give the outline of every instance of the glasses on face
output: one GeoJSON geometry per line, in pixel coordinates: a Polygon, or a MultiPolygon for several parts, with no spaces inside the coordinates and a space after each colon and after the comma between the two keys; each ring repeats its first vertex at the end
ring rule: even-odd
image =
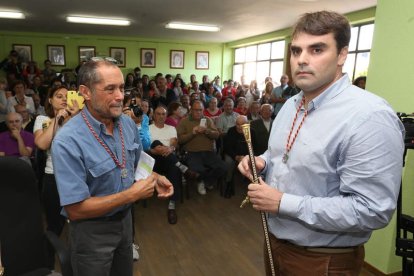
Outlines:
{"type": "Polygon", "coordinates": [[[19,123],[22,121],[18,120],[9,120],[7,121],[11,124],[12,123],[19,123]]]}

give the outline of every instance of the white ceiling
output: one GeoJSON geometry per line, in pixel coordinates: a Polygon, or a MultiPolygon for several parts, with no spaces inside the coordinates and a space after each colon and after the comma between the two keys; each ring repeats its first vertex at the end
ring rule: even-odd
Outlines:
{"type": "Polygon", "coordinates": [[[220,0],[98,0],[1,0],[0,9],[23,11],[27,15],[25,20],[0,19],[0,30],[7,31],[42,32],[72,34],[124,36],[135,36],[149,38],[181,40],[186,41],[218,42],[223,43],[291,27],[299,15],[305,12],[315,11],[324,9],[336,11],[343,14],[375,6],[378,0],[220,0]],[[64,17],[68,15],[84,15],[104,17],[125,18],[132,20],[132,24],[127,27],[116,27],[67,23],[64,17]],[[164,25],[170,21],[182,21],[203,24],[216,24],[222,29],[219,33],[213,33],[165,29],[164,25]]]}

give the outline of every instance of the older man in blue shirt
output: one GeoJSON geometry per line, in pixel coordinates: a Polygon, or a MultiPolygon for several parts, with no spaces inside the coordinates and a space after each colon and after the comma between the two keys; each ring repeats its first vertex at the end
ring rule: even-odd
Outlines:
{"type": "Polygon", "coordinates": [[[132,275],[132,237],[131,204],[137,200],[152,196],[155,187],[159,197],[166,198],[172,194],[173,190],[171,183],[165,178],[154,173],[145,179],[134,181],[134,172],[141,153],[141,145],[136,126],[130,118],[122,114],[122,103],[124,95],[124,83],[122,73],[116,65],[105,60],[92,60],[83,65],[79,72],[79,89],[85,98],[86,108],[66,124],[56,136],[52,145],[52,155],[56,179],[63,213],[70,221],[71,258],[74,275],[132,275]]]}
{"type": "MultiPolygon", "coordinates": [[[[349,50],[350,28],[347,19],[336,13],[323,11],[303,15],[294,28],[291,47],[291,64],[293,80],[303,91],[286,101],[275,120],[271,131],[268,150],[256,160],[257,169],[266,177],[257,184],[250,184],[248,194],[255,209],[267,212],[273,258],[276,271],[284,275],[304,275],[312,273],[316,275],[358,275],[363,263],[364,255],[363,243],[367,242],[373,230],[384,227],[388,224],[396,207],[402,170],[403,142],[404,129],[391,107],[382,99],[351,84],[348,75],[341,72],[349,50]]],[[[251,176],[246,156],[238,167],[244,175],[251,176]]]]}

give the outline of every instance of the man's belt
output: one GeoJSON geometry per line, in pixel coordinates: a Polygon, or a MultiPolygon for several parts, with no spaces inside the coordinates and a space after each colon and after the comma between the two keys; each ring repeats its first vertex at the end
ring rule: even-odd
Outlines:
{"type": "Polygon", "coordinates": [[[78,221],[119,221],[126,217],[126,216],[130,211],[131,213],[131,207],[128,207],[128,208],[121,210],[117,212],[112,215],[101,217],[92,218],[80,220],[78,221]]]}
{"type": "Polygon", "coordinates": [[[334,254],[349,253],[354,252],[359,249],[362,245],[347,247],[315,247],[301,246],[297,245],[285,240],[278,239],[276,238],[277,241],[290,246],[294,247],[298,249],[305,250],[311,252],[327,254],[334,254]]]}

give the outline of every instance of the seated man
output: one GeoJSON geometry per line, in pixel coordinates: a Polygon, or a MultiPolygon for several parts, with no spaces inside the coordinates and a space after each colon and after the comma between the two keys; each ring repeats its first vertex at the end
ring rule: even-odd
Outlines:
{"type": "MultiPolygon", "coordinates": [[[[224,159],[226,163],[228,168],[226,178],[226,188],[224,194],[225,197],[228,198],[234,195],[234,174],[239,172],[235,169],[243,157],[249,154],[248,149],[245,138],[243,132],[242,125],[248,123],[247,117],[243,115],[239,115],[236,120],[236,125],[232,127],[228,130],[227,134],[224,139],[224,144],[223,148],[224,154],[224,159]]],[[[250,130],[253,149],[255,148],[256,137],[255,133],[253,129],[250,130]]]]}
{"type": "Polygon", "coordinates": [[[19,105],[15,105],[15,111],[21,115],[23,120],[22,121],[22,129],[28,132],[33,133],[33,129],[35,120],[33,118],[32,120],[32,115],[30,114],[29,113],[26,107],[26,106],[18,104],[19,105]]]}
{"type": "Polygon", "coordinates": [[[197,178],[198,174],[190,170],[185,166],[180,163],[175,153],[175,148],[177,145],[177,133],[175,128],[165,124],[166,116],[166,109],[162,106],[158,106],[154,111],[154,124],[150,125],[149,128],[151,139],[151,145],[150,154],[155,160],[154,171],[161,174],[164,174],[173,185],[174,189],[174,193],[170,198],[168,209],[168,222],[171,224],[176,224],[177,220],[177,215],[175,209],[175,203],[179,195],[182,179],[182,172],[188,178],[197,178]]]}
{"type": "Polygon", "coordinates": [[[14,156],[18,157],[31,164],[30,157],[34,148],[34,137],[32,133],[22,130],[22,122],[23,120],[21,115],[15,112],[9,112],[6,117],[6,123],[9,131],[4,132],[0,134],[0,156],[14,156]]]}
{"type": "Polygon", "coordinates": [[[220,134],[219,137],[220,139],[217,140],[217,151],[221,153],[221,155],[223,151],[222,148],[223,140],[229,128],[233,127],[236,123],[236,119],[239,115],[238,113],[234,111],[234,102],[232,98],[227,98],[224,102],[223,107],[223,111],[218,117],[216,121],[217,123],[217,128],[220,134]]]}
{"type": "Polygon", "coordinates": [[[199,100],[195,100],[191,106],[190,115],[181,120],[177,128],[178,136],[178,142],[184,146],[184,150],[188,152],[187,159],[188,165],[190,169],[199,173],[201,182],[198,185],[198,190],[199,194],[204,195],[206,194],[205,185],[206,182],[208,188],[213,187],[213,184],[225,174],[227,170],[226,165],[215,153],[215,141],[218,137],[219,133],[212,120],[207,117],[203,117],[203,103],[199,100]]]}
{"type": "Polygon", "coordinates": [[[14,98],[9,96],[7,106],[8,112],[15,112],[15,106],[17,105],[21,105],[25,106],[30,114],[35,114],[35,106],[32,98],[28,96],[25,95],[26,85],[23,81],[19,80],[18,80],[14,83],[12,88],[15,94],[14,98]]]}
{"type": "Polygon", "coordinates": [[[268,148],[268,142],[273,121],[271,117],[273,112],[273,107],[269,104],[263,104],[260,109],[260,118],[252,121],[251,124],[251,129],[255,131],[256,135],[256,142],[254,148],[254,154],[259,155],[263,154],[268,148]]]}
{"type": "Polygon", "coordinates": [[[233,99],[229,98],[224,101],[223,110],[223,111],[220,115],[217,120],[217,127],[220,133],[220,135],[224,136],[227,132],[229,128],[235,126],[236,122],[236,118],[240,115],[238,113],[234,111],[234,104],[233,99]]]}

